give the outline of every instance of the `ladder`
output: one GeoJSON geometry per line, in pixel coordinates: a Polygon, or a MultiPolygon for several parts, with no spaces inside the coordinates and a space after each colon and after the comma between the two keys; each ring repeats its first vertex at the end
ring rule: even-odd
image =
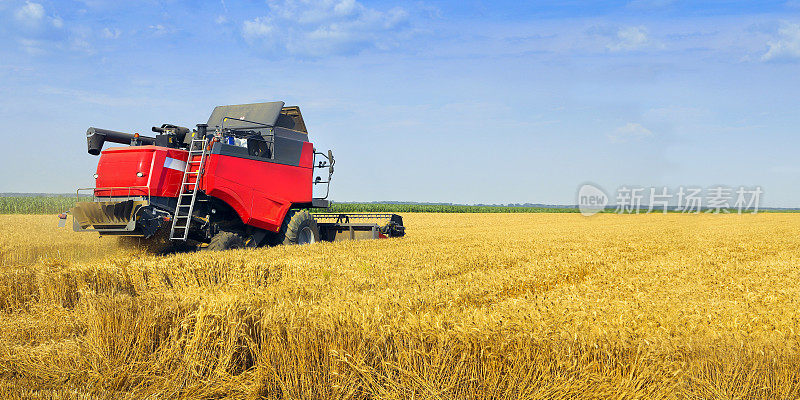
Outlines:
{"type": "Polygon", "coordinates": [[[185,241],[188,237],[189,230],[192,215],[197,196],[199,182],[202,174],[202,170],[207,153],[207,141],[205,137],[200,138],[193,137],[189,147],[188,155],[180,188],[175,212],[170,233],[170,239],[185,241]],[[198,155],[200,160],[195,160],[198,155]]]}

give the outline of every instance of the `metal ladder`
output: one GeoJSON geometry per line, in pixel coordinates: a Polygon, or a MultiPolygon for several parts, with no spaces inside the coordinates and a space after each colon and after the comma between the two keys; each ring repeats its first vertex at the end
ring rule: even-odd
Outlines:
{"type": "Polygon", "coordinates": [[[170,240],[180,240],[185,241],[188,236],[191,219],[197,195],[199,182],[202,174],[202,170],[207,152],[207,141],[205,137],[199,138],[193,137],[189,147],[188,155],[180,188],[175,212],[170,233],[170,240]],[[195,162],[194,157],[200,155],[200,160],[195,162]],[[192,171],[194,166],[198,166],[196,170],[192,171]],[[196,148],[199,144],[200,148],[196,148]]]}

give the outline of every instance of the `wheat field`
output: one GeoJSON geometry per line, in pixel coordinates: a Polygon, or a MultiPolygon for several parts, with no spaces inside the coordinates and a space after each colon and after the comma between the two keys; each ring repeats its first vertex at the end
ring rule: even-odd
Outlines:
{"type": "Polygon", "coordinates": [[[800,214],[716,215],[599,215],[589,218],[574,214],[405,214],[406,238],[158,256],[119,247],[114,240],[57,228],[54,216],[0,215],[0,398],[91,399],[543,399],[787,399],[800,397],[800,234],[800,214]]]}

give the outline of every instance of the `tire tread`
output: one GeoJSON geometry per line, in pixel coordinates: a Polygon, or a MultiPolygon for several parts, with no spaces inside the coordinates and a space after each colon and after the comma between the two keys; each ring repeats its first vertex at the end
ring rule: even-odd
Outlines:
{"type": "Polygon", "coordinates": [[[237,248],[241,248],[245,247],[244,239],[236,233],[223,231],[214,235],[206,248],[209,251],[219,251],[237,248]]]}

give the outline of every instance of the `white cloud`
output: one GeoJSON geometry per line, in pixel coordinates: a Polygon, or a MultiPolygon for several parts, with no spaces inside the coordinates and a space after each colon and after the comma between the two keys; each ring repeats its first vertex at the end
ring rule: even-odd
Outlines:
{"type": "Polygon", "coordinates": [[[121,31],[115,28],[111,28],[105,27],[102,32],[102,36],[107,39],[117,39],[121,35],[121,31]]]}
{"type": "Polygon", "coordinates": [[[761,57],[762,61],[787,60],[800,59],[800,24],[784,23],[778,31],[777,37],[767,43],[769,50],[761,57]]]}
{"type": "Polygon", "coordinates": [[[96,53],[96,51],[92,45],[89,41],[83,38],[79,37],[73,37],[69,42],[69,47],[71,50],[81,52],[88,55],[92,55],[96,53]]]}
{"type": "Polygon", "coordinates": [[[168,34],[171,30],[168,28],[160,24],[156,24],[158,25],[150,25],[149,28],[154,32],[152,33],[156,36],[162,36],[168,34]]]}
{"type": "Polygon", "coordinates": [[[336,14],[341,15],[347,15],[355,11],[358,4],[353,0],[343,0],[334,6],[334,10],[336,14]]]}
{"type": "Polygon", "coordinates": [[[365,6],[355,0],[273,0],[268,2],[269,15],[242,22],[242,35],[248,43],[272,50],[279,50],[293,56],[314,57],[355,54],[368,49],[386,49],[399,45],[401,39],[410,33],[408,12],[401,8],[395,8],[383,11],[365,6]]]}
{"type": "Polygon", "coordinates": [[[88,27],[78,27],[72,29],[65,45],[70,51],[82,53],[88,55],[96,54],[96,50],[93,45],[94,40],[97,36],[97,32],[88,27]]]}
{"type": "Polygon", "coordinates": [[[14,14],[17,21],[30,26],[35,26],[39,24],[44,17],[45,13],[44,7],[40,4],[28,1],[25,5],[19,8],[14,14]]]}
{"type": "Polygon", "coordinates": [[[20,38],[18,42],[21,48],[27,53],[31,55],[40,55],[45,53],[46,43],[40,40],[24,38],[20,38]]]}
{"type": "Polygon", "coordinates": [[[638,123],[627,123],[627,124],[616,129],[613,133],[608,135],[609,139],[613,142],[619,143],[637,140],[653,136],[653,132],[638,123]]]}
{"type": "Polygon", "coordinates": [[[243,34],[245,38],[250,40],[261,39],[272,36],[272,33],[275,29],[268,17],[260,17],[252,20],[243,22],[243,34]]]}
{"type": "Polygon", "coordinates": [[[26,1],[24,4],[13,10],[13,19],[16,23],[16,27],[15,31],[16,41],[21,49],[27,53],[33,55],[40,55],[45,54],[65,43],[67,35],[65,35],[65,22],[60,16],[48,16],[46,10],[42,4],[30,1],[26,1]]]}
{"type": "Polygon", "coordinates": [[[228,21],[227,17],[223,15],[219,15],[215,20],[215,23],[219,24],[223,24],[227,22],[228,21]]]}
{"type": "Polygon", "coordinates": [[[629,51],[641,49],[651,44],[647,29],[643,26],[633,26],[629,27],[624,27],[617,30],[613,42],[607,45],[607,48],[611,51],[629,51]]]}

